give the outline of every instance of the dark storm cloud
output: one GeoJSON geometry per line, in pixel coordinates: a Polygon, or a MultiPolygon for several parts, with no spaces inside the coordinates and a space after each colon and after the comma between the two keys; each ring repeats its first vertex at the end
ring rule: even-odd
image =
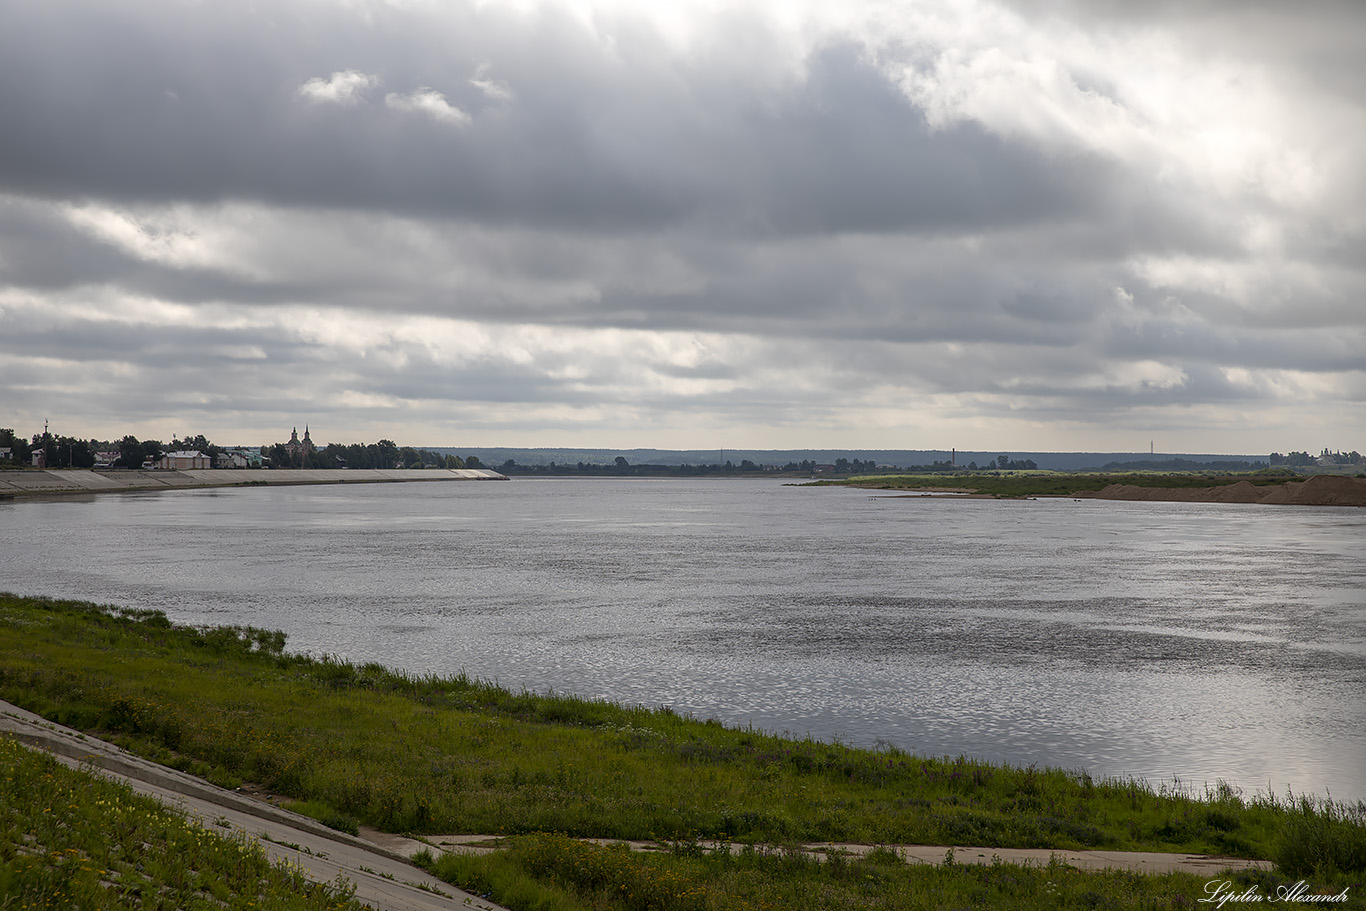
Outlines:
{"type": "Polygon", "coordinates": [[[253,281],[215,269],[186,266],[170,266],[146,260],[80,229],[50,206],[30,201],[0,198],[0,285],[47,292],[113,285],[129,294],[188,303],[229,301],[243,303],[264,303],[306,299],[324,289],[295,283],[253,281]]]}
{"type": "Polygon", "coordinates": [[[1116,175],[1102,160],[1078,153],[1063,162],[992,136],[972,123],[932,132],[921,114],[850,46],[818,51],[802,80],[764,91],[743,81],[744,72],[722,72],[655,52],[648,33],[619,60],[605,59],[581,25],[549,12],[499,72],[516,85],[513,100],[491,99],[468,82],[485,55],[496,57],[512,43],[507,23],[491,12],[452,25],[435,47],[420,17],[369,22],[336,13],[309,19],[300,5],[279,4],[268,14],[239,5],[20,3],[10,9],[0,40],[0,104],[7,126],[0,138],[0,185],[18,194],[137,201],[252,199],[287,205],[364,208],[457,218],[622,231],[696,220],[747,232],[940,231],[1094,217],[1116,175]],[[436,85],[472,119],[466,127],[384,104],[388,94],[414,92],[436,85]],[[375,78],[349,105],[310,101],[298,87],[348,67],[375,78]]]}
{"type": "Polygon", "coordinates": [[[117,280],[132,271],[133,263],[128,257],[82,233],[48,207],[0,199],[0,284],[33,289],[54,289],[90,281],[117,280]]]}
{"type": "MultiPolygon", "coordinates": [[[[102,319],[59,317],[37,312],[26,318],[21,316],[7,320],[7,330],[0,352],[15,360],[18,356],[77,361],[84,365],[101,364],[103,368],[132,363],[140,369],[156,370],[179,369],[209,371],[239,367],[245,362],[255,367],[264,362],[278,362],[310,359],[309,347],[270,331],[248,329],[165,324],[150,312],[140,324],[102,319]]],[[[118,382],[115,374],[108,374],[110,382],[118,382]]]]}

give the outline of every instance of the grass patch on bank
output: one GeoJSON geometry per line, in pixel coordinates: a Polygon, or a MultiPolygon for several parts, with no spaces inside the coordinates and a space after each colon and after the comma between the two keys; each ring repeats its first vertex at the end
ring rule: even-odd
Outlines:
{"type": "Polygon", "coordinates": [[[517,693],[465,677],[416,677],[383,668],[287,653],[283,633],[229,627],[198,629],[173,624],[161,613],[0,594],[0,697],[68,726],[100,734],[144,756],[228,786],[252,783],[302,803],[308,813],[341,829],[360,823],[395,832],[563,833],[568,836],[651,840],[729,839],[758,843],[845,842],[1173,851],[1276,859],[1287,875],[1353,875],[1366,871],[1366,809],[1323,802],[1244,796],[1222,786],[1197,797],[1135,781],[1095,781],[1083,773],[994,765],[974,760],[922,757],[894,749],[866,750],[809,740],[793,740],[686,718],[673,712],[553,695],[517,693]]]}
{"type": "Polygon", "coordinates": [[[182,813],[134,793],[127,786],[84,772],[67,768],[50,757],[21,746],[12,737],[0,737],[0,908],[65,907],[88,909],[249,907],[359,911],[363,906],[353,900],[350,884],[313,884],[296,871],[272,864],[258,845],[218,835],[189,822],[182,813]]]}
{"type": "MultiPolygon", "coordinates": [[[[783,911],[796,908],[889,909],[998,908],[1016,909],[1099,908],[1191,909],[1211,895],[1211,878],[1187,873],[1143,874],[1118,871],[1082,872],[1055,859],[1046,865],[1024,866],[1005,864],[995,857],[989,865],[946,863],[938,866],[905,864],[893,850],[884,847],[860,858],[834,852],[822,860],[792,849],[754,847],[713,853],[700,850],[696,842],[677,843],[669,851],[647,854],[628,851],[625,846],[588,844],[558,835],[540,833],[512,838],[509,849],[485,856],[447,855],[424,863],[433,874],[521,911],[575,911],[607,908],[628,911],[783,911]]],[[[1270,872],[1249,871],[1215,878],[1214,883],[1228,883],[1224,890],[1273,896],[1298,882],[1270,872]]],[[[1347,907],[1360,906],[1340,876],[1332,883],[1316,882],[1305,891],[1333,895],[1348,889],[1347,907]]]]}

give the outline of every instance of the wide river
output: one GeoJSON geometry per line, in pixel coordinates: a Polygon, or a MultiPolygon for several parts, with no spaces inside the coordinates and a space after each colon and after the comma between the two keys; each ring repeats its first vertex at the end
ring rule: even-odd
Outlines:
{"type": "Polygon", "coordinates": [[[1055,500],[1007,501],[900,498],[850,489],[789,487],[775,481],[666,481],[543,479],[192,491],[0,502],[0,589],[154,608],[192,624],[242,624],[286,630],[292,649],[446,675],[463,671],[517,689],[564,691],[675,709],[740,725],[861,745],[889,743],[914,752],[1053,766],[1198,790],[1222,780],[1244,791],[1366,797],[1366,509],[1055,500]]]}

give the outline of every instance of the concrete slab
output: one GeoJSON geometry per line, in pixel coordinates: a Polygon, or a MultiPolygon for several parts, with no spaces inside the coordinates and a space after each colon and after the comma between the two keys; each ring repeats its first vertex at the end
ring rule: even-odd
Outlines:
{"type": "MultiPolygon", "coordinates": [[[[812,843],[800,846],[803,851],[819,859],[834,853],[863,856],[879,848],[892,849],[907,863],[938,865],[946,862],[949,851],[953,851],[953,862],[959,864],[990,865],[998,860],[1013,865],[1047,866],[1052,860],[1086,871],[1113,869],[1144,873],[1186,872],[1213,876],[1223,871],[1253,869],[1271,870],[1273,866],[1270,861],[1197,854],[1082,850],[1021,849],[933,845],[874,845],[843,843],[812,843]]],[[[386,835],[390,849],[407,856],[434,847],[450,853],[482,853],[496,849],[500,836],[463,834],[425,836],[421,841],[386,835]]],[[[636,851],[655,851],[667,847],[656,842],[603,839],[584,839],[599,844],[625,844],[636,851]]],[[[712,852],[727,847],[726,843],[700,840],[699,847],[712,852]]],[[[728,848],[733,854],[744,850],[746,845],[729,842],[728,848]]]]}
{"type": "Polygon", "coordinates": [[[285,485],[472,480],[507,480],[506,476],[488,469],[354,469],[285,469],[263,470],[201,469],[175,470],[127,470],[99,471],[63,469],[0,471],[0,494],[14,495],[128,491],[266,485],[285,485]]]}
{"type": "Polygon", "coordinates": [[[311,819],[222,788],[180,772],[150,762],[103,741],[58,725],[0,700],[0,732],[10,733],[28,745],[51,753],[70,767],[104,774],[128,784],[135,791],[179,807],[206,829],[227,835],[238,834],[257,841],[271,858],[297,866],[308,878],[320,883],[334,882],[339,874],[356,884],[356,898],[382,911],[444,911],[453,907],[492,911],[507,909],[456,888],[408,863],[404,856],[367,841],[328,828],[311,819]]]}

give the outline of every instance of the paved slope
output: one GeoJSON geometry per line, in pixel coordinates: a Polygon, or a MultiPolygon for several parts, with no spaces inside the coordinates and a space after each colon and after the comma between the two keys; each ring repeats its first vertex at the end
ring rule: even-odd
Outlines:
{"type": "Polygon", "coordinates": [[[333,882],[339,874],[356,884],[356,898],[382,911],[445,911],[452,908],[505,911],[502,907],[462,891],[409,864],[402,854],[328,828],[311,819],[253,799],[137,757],[113,745],[55,724],[0,700],[0,732],[10,732],[23,742],[48,751],[70,766],[87,769],[92,764],[137,791],[182,808],[207,829],[225,834],[239,832],[259,841],[269,856],[300,868],[308,878],[321,883],[333,882]]]}

